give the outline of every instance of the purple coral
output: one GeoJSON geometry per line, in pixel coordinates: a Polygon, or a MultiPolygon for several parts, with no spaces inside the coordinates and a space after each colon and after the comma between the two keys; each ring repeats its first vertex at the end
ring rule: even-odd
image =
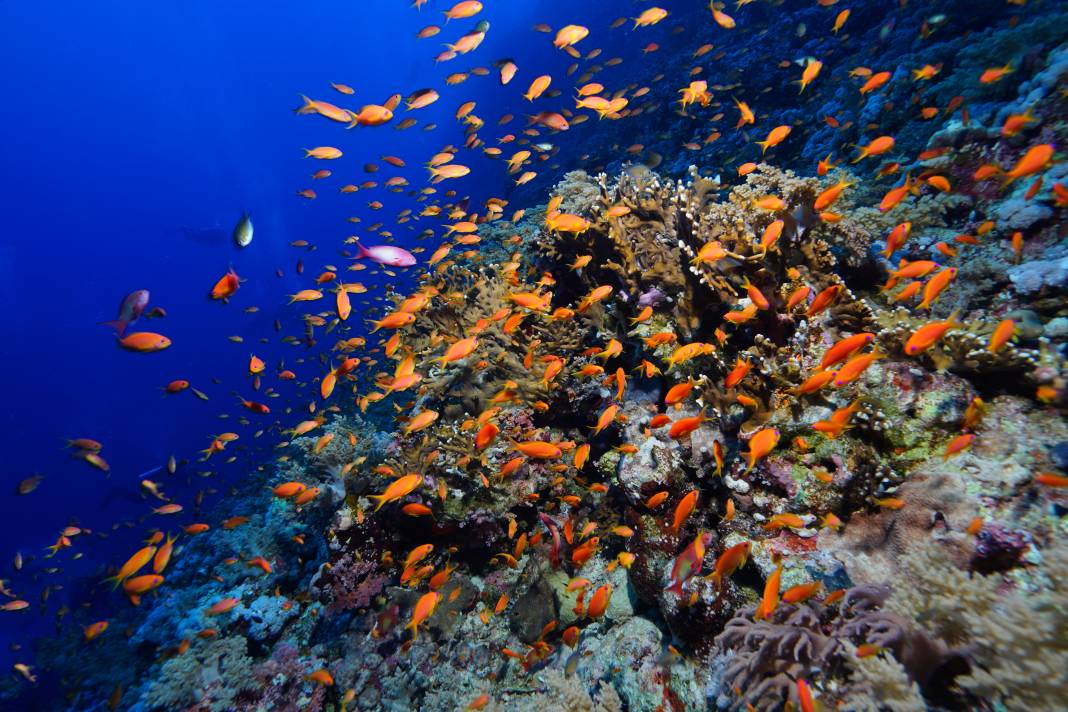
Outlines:
{"type": "Polygon", "coordinates": [[[1030,538],[1026,533],[1010,529],[998,523],[986,523],[977,535],[975,549],[971,562],[971,569],[986,574],[1008,570],[1017,565],[1023,553],[1030,545],[1030,538]]]}
{"type": "Polygon", "coordinates": [[[380,593],[390,578],[379,573],[376,565],[373,561],[357,560],[351,554],[347,553],[331,565],[330,593],[331,599],[327,607],[328,613],[334,613],[367,607],[376,595],[380,593]]]}
{"type": "Polygon", "coordinates": [[[656,307],[665,300],[667,295],[655,286],[639,295],[638,305],[642,307],[649,306],[656,307]]]}
{"type": "Polygon", "coordinates": [[[271,657],[252,671],[258,683],[256,700],[242,699],[241,709],[269,709],[281,712],[315,712],[322,709],[326,695],[325,688],[318,684],[305,681],[306,674],[322,666],[319,661],[302,662],[298,649],[289,643],[282,642],[275,647],[271,657]],[[305,688],[309,688],[309,694],[301,695],[305,688]]]}

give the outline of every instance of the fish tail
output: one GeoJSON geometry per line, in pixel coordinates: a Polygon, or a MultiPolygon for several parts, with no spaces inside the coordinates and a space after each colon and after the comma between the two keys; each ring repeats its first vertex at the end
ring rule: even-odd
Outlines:
{"type": "Polygon", "coordinates": [[[118,320],[100,322],[100,325],[106,326],[115,329],[117,337],[122,337],[128,325],[128,322],[122,319],[116,319],[118,320]]]}

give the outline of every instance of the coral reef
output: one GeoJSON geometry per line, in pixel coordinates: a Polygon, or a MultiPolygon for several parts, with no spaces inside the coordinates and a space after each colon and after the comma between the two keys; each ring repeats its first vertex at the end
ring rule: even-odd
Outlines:
{"type": "MultiPolygon", "coordinates": [[[[1060,159],[1012,184],[1003,175],[1032,145],[1068,142],[1064,90],[1068,56],[1061,30],[1026,19],[989,32],[980,26],[1011,11],[953,1],[937,21],[928,8],[902,7],[899,24],[882,24],[880,8],[855,7],[866,24],[848,43],[868,42],[860,78],[886,70],[887,89],[869,96],[842,80],[804,98],[823,122],[794,144],[751,146],[751,126],[705,141],[733,88],[784,79],[749,43],[710,100],[684,103],[656,81],[645,101],[606,121],[585,168],[556,177],[546,202],[504,220],[501,197],[472,209],[469,198],[424,192],[425,217],[450,215],[449,235],[417,285],[390,287],[371,343],[360,336],[364,371],[351,375],[326,357],[309,419],[286,433],[275,458],[210,518],[227,524],[182,539],[164,586],[112,620],[130,631],[86,650],[97,688],[78,687],[69,650],[43,650],[85,709],[103,704],[102,687],[120,686],[133,709],[377,710],[554,709],[604,710],[796,709],[807,690],[825,707],[851,710],[1056,709],[1068,708],[1068,558],[1064,546],[1068,457],[1065,203],[1035,180],[1064,180],[1060,159]],[[616,125],[670,101],[678,110],[650,115],[641,163],[617,160],[625,132],[616,125]],[[838,165],[846,152],[875,138],[897,136],[887,160],[838,165]],[[977,77],[995,55],[1018,68],[1020,82],[982,82],[977,77]],[[999,130],[1009,116],[1034,111],[1016,137],[999,130]],[[330,378],[355,395],[327,401],[330,378]],[[746,157],[737,178],[713,173],[746,157]]],[[[792,94],[769,93],[759,126],[801,129],[807,119],[792,94]]],[[[784,34],[782,51],[843,63],[837,43],[805,44],[801,26],[784,34]]],[[[805,27],[828,20],[809,2],[795,15],[805,27]]]]}

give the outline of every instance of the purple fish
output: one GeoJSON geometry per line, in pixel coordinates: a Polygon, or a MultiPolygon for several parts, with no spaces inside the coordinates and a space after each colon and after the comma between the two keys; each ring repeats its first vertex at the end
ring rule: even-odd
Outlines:
{"type": "Polygon", "coordinates": [[[366,248],[358,241],[356,245],[359,251],[355,259],[359,259],[365,257],[379,264],[397,267],[408,267],[416,264],[416,258],[408,251],[395,246],[377,245],[366,248]]]}
{"type": "Polygon", "coordinates": [[[117,319],[113,321],[103,322],[102,325],[113,327],[119,337],[123,336],[127,327],[141,316],[149,302],[150,294],[148,290],[136,290],[125,297],[121,303],[117,319]]]}

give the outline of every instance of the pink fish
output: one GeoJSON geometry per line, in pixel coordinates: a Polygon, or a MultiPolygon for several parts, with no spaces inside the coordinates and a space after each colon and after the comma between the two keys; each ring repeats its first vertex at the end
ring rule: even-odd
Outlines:
{"type": "Polygon", "coordinates": [[[539,513],[539,517],[549,530],[552,538],[552,544],[550,552],[550,561],[553,569],[558,569],[560,565],[560,558],[559,553],[561,546],[561,540],[558,527],[553,519],[544,513],[539,513]]]}
{"type": "Polygon", "coordinates": [[[706,532],[699,534],[689,546],[676,558],[671,571],[671,582],[667,590],[672,592],[681,597],[683,593],[682,587],[689,578],[700,573],[705,555],[707,546],[712,542],[712,535],[706,532]]]}
{"type": "Polygon", "coordinates": [[[358,241],[356,245],[359,251],[355,259],[359,259],[365,257],[379,264],[397,267],[408,267],[416,264],[416,258],[408,251],[395,246],[377,245],[366,248],[358,241]]]}
{"type": "Polygon", "coordinates": [[[113,321],[102,322],[102,325],[113,327],[121,338],[127,327],[141,316],[149,302],[150,294],[148,290],[136,290],[125,297],[121,303],[117,319],[113,321]]]}

